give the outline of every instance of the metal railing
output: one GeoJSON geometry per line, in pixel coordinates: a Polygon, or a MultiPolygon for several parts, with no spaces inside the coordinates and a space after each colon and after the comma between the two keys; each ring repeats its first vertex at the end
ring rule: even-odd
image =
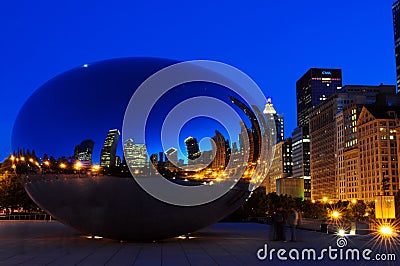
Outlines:
{"type": "Polygon", "coordinates": [[[51,215],[47,214],[12,214],[10,215],[0,215],[0,220],[12,220],[16,221],[20,220],[23,221],[27,220],[42,221],[51,221],[55,220],[51,215]]]}

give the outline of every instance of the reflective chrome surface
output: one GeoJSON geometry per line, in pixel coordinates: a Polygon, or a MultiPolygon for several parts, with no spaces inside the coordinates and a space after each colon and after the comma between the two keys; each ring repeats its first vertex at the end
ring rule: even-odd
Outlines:
{"type": "Polygon", "coordinates": [[[86,64],[61,74],[44,84],[30,97],[20,111],[14,126],[12,145],[16,158],[15,165],[16,171],[20,176],[29,195],[39,206],[60,221],[88,234],[123,240],[152,240],[173,237],[200,229],[218,221],[231,213],[241,206],[252,190],[253,177],[258,180],[266,174],[273,154],[269,150],[274,142],[270,118],[262,116],[261,107],[252,106],[253,110],[244,104],[242,98],[226,88],[213,84],[196,83],[179,86],[169,94],[162,97],[150,115],[148,126],[149,130],[146,143],[136,143],[133,138],[121,136],[122,125],[126,109],[133,93],[147,78],[161,69],[176,63],[172,60],[151,58],[122,58],[86,64]],[[204,96],[217,98],[239,113],[240,120],[234,140],[230,139],[222,127],[217,124],[198,122],[196,126],[201,138],[208,134],[209,149],[200,149],[197,140],[190,136],[181,136],[181,146],[186,146],[188,158],[181,157],[182,152],[174,147],[163,148],[160,131],[167,114],[176,103],[194,96],[204,96]],[[207,203],[193,206],[181,206],[167,203],[152,196],[141,187],[132,176],[150,180],[162,179],[180,186],[196,186],[213,187],[224,182],[230,182],[230,190],[220,197],[207,203]],[[210,130],[215,133],[209,135],[210,130]]]}

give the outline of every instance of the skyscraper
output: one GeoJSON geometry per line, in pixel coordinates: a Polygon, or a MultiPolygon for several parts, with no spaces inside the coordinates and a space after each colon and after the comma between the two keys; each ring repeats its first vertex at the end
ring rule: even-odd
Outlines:
{"type": "Polygon", "coordinates": [[[296,82],[297,113],[297,126],[307,126],[309,122],[308,112],[313,108],[337,92],[341,91],[342,85],[342,74],[341,69],[333,69],[311,68],[296,82]]]}
{"type": "Polygon", "coordinates": [[[395,104],[399,105],[396,100],[392,100],[396,97],[396,86],[392,85],[381,85],[376,86],[354,85],[349,85],[343,86],[342,92],[356,93],[365,97],[365,101],[361,104],[353,103],[343,109],[343,112],[336,116],[336,157],[336,178],[339,184],[339,200],[347,200],[349,201],[362,198],[361,193],[359,170],[358,165],[359,159],[358,138],[357,127],[356,123],[362,109],[365,104],[373,104],[378,100],[380,100],[379,105],[386,105],[391,106],[395,104]]]}
{"type": "Polygon", "coordinates": [[[394,33],[395,53],[396,64],[397,84],[397,88],[399,88],[400,86],[400,0],[399,0],[392,4],[393,23],[394,33]]]}
{"type": "MultiPolygon", "coordinates": [[[[343,87],[342,92],[337,93],[314,108],[309,112],[310,120],[310,169],[312,188],[312,199],[317,200],[321,200],[326,197],[332,200],[346,199],[346,192],[347,184],[354,186],[354,181],[358,179],[357,172],[357,167],[349,167],[357,161],[357,152],[347,152],[353,147],[355,148],[357,144],[357,113],[359,113],[360,105],[364,105],[369,103],[373,103],[375,109],[379,106],[386,106],[388,103],[395,104],[395,86],[386,85],[370,86],[349,85],[343,87]],[[345,109],[349,106],[353,106],[351,110],[345,109]]],[[[354,188],[351,194],[352,199],[359,198],[354,188]]]]}
{"type": "Polygon", "coordinates": [[[304,199],[311,200],[311,187],[310,164],[310,140],[309,129],[307,125],[302,127],[296,127],[292,134],[292,168],[293,178],[300,178],[304,180],[304,199]]]}
{"type": "Polygon", "coordinates": [[[150,165],[151,163],[156,170],[158,167],[158,156],[155,152],[154,154],[151,154],[150,159],[150,165]]]}
{"type": "Polygon", "coordinates": [[[79,145],[75,146],[74,153],[74,158],[82,163],[83,166],[88,167],[92,165],[92,158],[94,143],[92,140],[83,140],[79,145]]]}
{"type": "Polygon", "coordinates": [[[358,167],[359,171],[358,190],[362,200],[367,201],[371,201],[375,200],[376,196],[383,195],[395,196],[399,189],[398,153],[399,147],[398,143],[399,137],[398,131],[399,127],[398,118],[400,114],[400,107],[393,107],[364,105],[357,122],[358,142],[359,150],[358,167]]]}
{"type": "Polygon", "coordinates": [[[178,164],[178,151],[176,148],[172,147],[165,152],[165,168],[167,168],[171,170],[176,169],[178,164]]]}
{"type": "Polygon", "coordinates": [[[266,192],[268,193],[277,191],[276,187],[276,183],[278,179],[284,178],[292,175],[291,153],[292,143],[292,138],[288,138],[283,141],[276,144],[275,147],[275,151],[273,160],[267,176],[268,180],[266,183],[266,192]]]}
{"type": "Polygon", "coordinates": [[[283,115],[277,113],[274,107],[273,108],[272,99],[268,97],[267,102],[265,108],[263,112],[264,114],[268,114],[273,115],[274,120],[275,124],[276,131],[274,132],[276,136],[276,143],[278,143],[284,141],[284,119],[283,115]]]}
{"type": "Polygon", "coordinates": [[[127,165],[132,169],[133,168],[142,168],[146,166],[147,166],[147,153],[145,144],[135,144],[133,140],[134,139],[129,139],[124,142],[124,154],[126,161],[127,165]]]}
{"type": "Polygon", "coordinates": [[[186,147],[188,158],[190,160],[194,160],[200,157],[201,153],[199,149],[199,146],[196,138],[190,136],[184,140],[186,147]]]}
{"type": "Polygon", "coordinates": [[[321,200],[325,198],[332,200],[339,200],[339,181],[337,169],[337,161],[343,158],[343,154],[341,150],[337,150],[338,147],[335,144],[340,141],[341,135],[337,133],[337,125],[336,120],[337,114],[342,112],[343,108],[352,103],[364,103],[367,97],[355,91],[350,93],[338,93],[332,96],[314,108],[310,112],[310,167],[312,200],[321,200]]]}
{"type": "Polygon", "coordinates": [[[227,164],[227,159],[229,155],[227,149],[227,143],[223,135],[217,130],[215,130],[215,135],[216,136],[212,137],[213,142],[211,142],[212,146],[213,152],[215,156],[210,166],[211,169],[216,170],[216,171],[225,169],[225,168],[227,164]]]}
{"type": "MultiPolygon", "coordinates": [[[[247,128],[245,124],[241,122],[242,134],[244,127],[247,131],[250,147],[249,148],[250,153],[249,160],[249,165],[251,166],[256,165],[260,157],[261,149],[261,131],[260,127],[259,122],[255,113],[244,103],[238,99],[232,96],[229,96],[231,102],[239,107],[249,119],[251,123],[251,129],[247,129],[247,128]]],[[[253,105],[253,109],[260,114],[261,112],[257,107],[253,105]]],[[[247,138],[242,138],[240,145],[241,145],[240,149],[242,150],[242,144],[246,142],[242,141],[247,138]]]]}
{"type": "Polygon", "coordinates": [[[342,85],[342,73],[340,69],[310,68],[296,83],[297,115],[297,128],[293,131],[292,136],[293,150],[292,148],[293,176],[294,177],[304,178],[304,199],[311,199],[310,161],[310,148],[309,111],[316,106],[334,94],[341,91],[342,85]]]}
{"type": "Polygon", "coordinates": [[[113,130],[109,130],[101,150],[100,159],[100,165],[103,167],[110,167],[115,166],[116,162],[116,151],[120,134],[119,130],[117,129],[111,129],[113,130]]]}

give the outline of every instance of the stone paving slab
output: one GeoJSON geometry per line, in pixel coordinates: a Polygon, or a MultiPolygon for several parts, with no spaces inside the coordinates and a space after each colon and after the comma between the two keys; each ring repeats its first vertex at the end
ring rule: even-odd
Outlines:
{"type": "Polygon", "coordinates": [[[344,254],[348,248],[357,248],[361,251],[366,248],[371,248],[375,252],[392,253],[396,255],[395,260],[382,262],[361,260],[330,260],[326,253],[323,261],[315,260],[295,261],[291,260],[283,261],[279,260],[276,255],[278,249],[286,249],[286,258],[292,249],[300,250],[313,248],[318,252],[330,246],[338,249],[337,242],[338,237],[317,232],[297,230],[297,242],[269,241],[270,229],[268,225],[249,223],[219,223],[192,234],[190,239],[176,238],[161,241],[144,243],[122,242],[106,239],[93,239],[57,222],[11,221],[0,221],[0,265],[121,265],[197,265],[201,266],[222,265],[303,265],[338,265],[366,265],[372,263],[376,265],[399,265],[400,255],[400,243],[390,246],[374,242],[370,236],[354,236],[346,238],[347,244],[343,249],[344,254]],[[256,253],[267,244],[268,252],[275,248],[275,255],[272,259],[258,260],[256,253]]]}

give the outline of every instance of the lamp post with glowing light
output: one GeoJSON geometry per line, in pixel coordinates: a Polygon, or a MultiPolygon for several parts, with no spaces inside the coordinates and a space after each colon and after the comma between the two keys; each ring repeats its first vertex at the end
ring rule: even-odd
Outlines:
{"type": "Polygon", "coordinates": [[[93,165],[91,168],[91,172],[96,175],[97,175],[100,170],[100,166],[96,164],[97,165],[93,165]]]}
{"type": "Polygon", "coordinates": [[[378,229],[379,235],[384,238],[391,238],[393,236],[394,232],[393,227],[389,224],[382,224],[378,229]]]}
{"type": "Polygon", "coordinates": [[[79,160],[75,163],[74,168],[77,172],[78,173],[78,177],[80,177],[80,171],[83,165],[79,160]]]}
{"type": "Polygon", "coordinates": [[[66,168],[67,167],[65,163],[61,163],[60,162],[59,167],[61,170],[62,173],[66,168]]]}
{"type": "Polygon", "coordinates": [[[340,212],[335,210],[331,212],[331,217],[333,220],[337,220],[340,219],[341,214],[340,213],[340,212]]]}

